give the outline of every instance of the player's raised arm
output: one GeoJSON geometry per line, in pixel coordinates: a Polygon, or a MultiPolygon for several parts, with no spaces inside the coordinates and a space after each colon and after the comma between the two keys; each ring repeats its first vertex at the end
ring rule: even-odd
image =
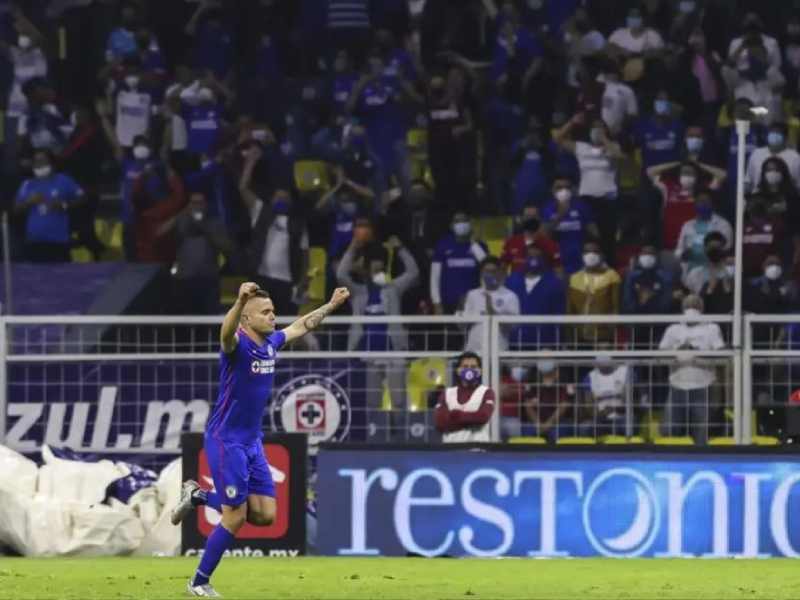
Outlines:
{"type": "Polygon", "coordinates": [[[341,306],[349,297],[350,293],[348,289],[344,287],[340,287],[335,289],[329,302],[309,313],[299,318],[286,328],[282,330],[286,337],[286,344],[317,328],[326,317],[341,306]]]}
{"type": "Polygon", "coordinates": [[[259,290],[258,284],[251,282],[245,282],[240,286],[238,296],[236,301],[226,314],[223,320],[220,332],[220,341],[222,350],[226,353],[232,352],[235,348],[238,342],[238,338],[236,333],[240,320],[242,311],[247,301],[255,295],[259,290]]]}

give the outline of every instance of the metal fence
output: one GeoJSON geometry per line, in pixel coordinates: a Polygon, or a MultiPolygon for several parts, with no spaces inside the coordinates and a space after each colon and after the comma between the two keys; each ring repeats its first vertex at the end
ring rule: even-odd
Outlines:
{"type": "MultiPolygon", "coordinates": [[[[791,443],[800,435],[800,413],[791,395],[800,388],[800,317],[748,316],[743,325],[743,346],[735,349],[732,343],[733,318],[726,316],[701,316],[688,321],[681,315],[660,316],[482,317],[333,317],[306,339],[282,350],[271,407],[265,416],[265,429],[307,432],[312,443],[343,439],[366,442],[438,442],[433,409],[442,388],[454,381],[454,357],[467,345],[479,351],[484,360],[484,378],[499,394],[492,427],[492,439],[533,442],[674,443],[746,443],[769,440],[791,443]],[[685,338],[678,346],[664,341],[680,328],[685,338]],[[722,343],[707,345],[713,329],[722,343]]],[[[217,392],[219,317],[6,317],[0,320],[0,435],[7,445],[32,452],[44,443],[93,453],[168,454],[177,452],[181,431],[202,430],[217,392]]]]}

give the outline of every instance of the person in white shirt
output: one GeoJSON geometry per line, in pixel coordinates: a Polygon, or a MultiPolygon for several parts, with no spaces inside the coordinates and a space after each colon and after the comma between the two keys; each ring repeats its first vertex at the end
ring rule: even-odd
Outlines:
{"type": "Polygon", "coordinates": [[[13,72],[13,80],[9,93],[6,109],[6,117],[19,118],[27,114],[28,106],[28,101],[23,91],[23,85],[28,81],[34,78],[45,78],[48,73],[48,61],[42,46],[44,39],[41,33],[23,14],[21,10],[15,8],[14,15],[14,26],[18,33],[17,42],[14,46],[0,41],[0,49],[8,58],[11,63],[13,72]]]}
{"type": "Polygon", "coordinates": [[[751,154],[747,164],[745,184],[747,191],[762,191],[759,186],[764,162],[771,157],[776,156],[782,159],[786,165],[795,187],[800,191],[800,154],[793,148],[787,146],[787,127],[785,123],[779,122],[773,122],[769,127],[766,139],[767,145],[758,148],[751,154]]]}
{"type": "Polygon", "coordinates": [[[657,55],[664,47],[664,42],[660,34],[655,30],[645,26],[642,11],[635,7],[630,9],[626,21],[626,27],[618,28],[609,38],[609,53],[614,57],[621,57],[625,62],[624,71],[626,81],[637,81],[643,77],[645,68],[644,59],[657,55]]]}
{"type": "MultiPolygon", "coordinates": [[[[519,299],[515,293],[504,286],[504,277],[501,263],[496,257],[488,256],[481,264],[481,286],[469,291],[466,296],[464,308],[462,312],[463,316],[488,315],[520,315],[519,299]]],[[[483,324],[476,324],[471,327],[469,332],[465,350],[481,353],[486,350],[483,346],[483,324]]],[[[501,328],[498,344],[501,349],[507,349],[508,343],[505,328],[501,328]]]]}
{"type": "Polygon", "coordinates": [[[566,81],[570,86],[575,88],[579,87],[578,75],[582,61],[588,57],[595,56],[603,51],[606,46],[606,40],[602,33],[596,28],[587,11],[584,7],[579,6],[575,11],[573,18],[567,21],[563,28],[563,39],[568,61],[566,81]]]}
{"type": "Polygon", "coordinates": [[[745,99],[749,100],[753,106],[762,106],[767,108],[769,119],[781,119],[783,114],[782,89],[786,83],[786,79],[778,68],[768,63],[767,51],[759,41],[752,45],[744,44],[738,48],[736,56],[731,58],[722,68],[722,75],[728,89],[736,100],[745,99]]]}
{"type": "Polygon", "coordinates": [[[690,432],[696,444],[703,444],[707,441],[710,410],[711,388],[716,379],[713,367],[696,358],[688,357],[683,351],[701,352],[722,350],[725,345],[719,325],[715,323],[700,323],[694,320],[704,312],[704,302],[699,296],[692,294],[685,297],[682,304],[685,321],[668,326],[659,345],[660,350],[676,351],[677,365],[672,368],[670,376],[670,395],[661,428],[662,435],[671,436],[682,436],[690,432]]]}
{"type": "Polygon", "coordinates": [[[611,134],[617,137],[625,128],[626,124],[635,119],[639,113],[637,98],[632,88],[628,85],[620,81],[620,72],[619,67],[615,61],[609,61],[608,66],[604,69],[603,80],[605,86],[602,98],[602,119],[606,123],[611,134]]]}
{"type": "Polygon", "coordinates": [[[702,191],[697,193],[695,200],[696,218],[689,220],[682,226],[675,251],[676,258],[682,262],[684,273],[688,273],[693,268],[704,264],[708,261],[705,254],[704,243],[706,235],[712,231],[720,233],[726,240],[722,250],[728,252],[732,245],[734,235],[732,225],[724,218],[713,211],[712,199],[708,191],[702,191]]]}
{"type": "Polygon", "coordinates": [[[153,103],[152,96],[143,86],[140,70],[136,63],[135,59],[129,59],[123,84],[116,93],[115,105],[116,109],[115,129],[118,143],[123,149],[132,147],[134,139],[139,135],[147,135],[150,126],[153,103]]]}
{"type": "Polygon", "coordinates": [[[735,38],[730,42],[728,50],[728,57],[732,59],[737,57],[739,50],[747,43],[758,41],[763,45],[766,51],[769,64],[776,69],[780,69],[782,62],[780,47],[776,38],[763,33],[765,27],[756,13],[750,12],[744,18],[742,22],[744,35],[735,38]]]}
{"type": "Polygon", "coordinates": [[[630,384],[631,373],[627,365],[615,363],[608,355],[602,354],[598,356],[595,368],[586,375],[585,385],[589,398],[588,405],[592,407],[593,417],[593,422],[582,426],[583,433],[593,437],[608,435],[626,435],[626,402],[630,384]]]}

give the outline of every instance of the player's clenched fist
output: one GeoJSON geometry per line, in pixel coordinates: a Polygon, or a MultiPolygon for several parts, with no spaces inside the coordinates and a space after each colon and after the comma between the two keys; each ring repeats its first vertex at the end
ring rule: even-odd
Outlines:
{"type": "Polygon", "coordinates": [[[246,303],[249,299],[253,297],[260,288],[256,283],[252,282],[246,282],[240,285],[238,296],[238,300],[243,304],[246,303]]]}
{"type": "Polygon", "coordinates": [[[332,295],[330,303],[336,308],[342,305],[350,296],[349,290],[345,287],[341,287],[335,289],[332,295]]]}

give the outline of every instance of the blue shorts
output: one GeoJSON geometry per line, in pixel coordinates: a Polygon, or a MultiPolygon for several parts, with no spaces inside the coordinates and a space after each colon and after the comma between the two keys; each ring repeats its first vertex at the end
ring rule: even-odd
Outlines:
{"type": "Polygon", "coordinates": [[[244,503],[250,494],[275,497],[275,487],[271,472],[260,440],[247,444],[228,442],[206,435],[204,441],[204,447],[217,494],[218,494],[223,505],[238,506],[244,503]]]}

